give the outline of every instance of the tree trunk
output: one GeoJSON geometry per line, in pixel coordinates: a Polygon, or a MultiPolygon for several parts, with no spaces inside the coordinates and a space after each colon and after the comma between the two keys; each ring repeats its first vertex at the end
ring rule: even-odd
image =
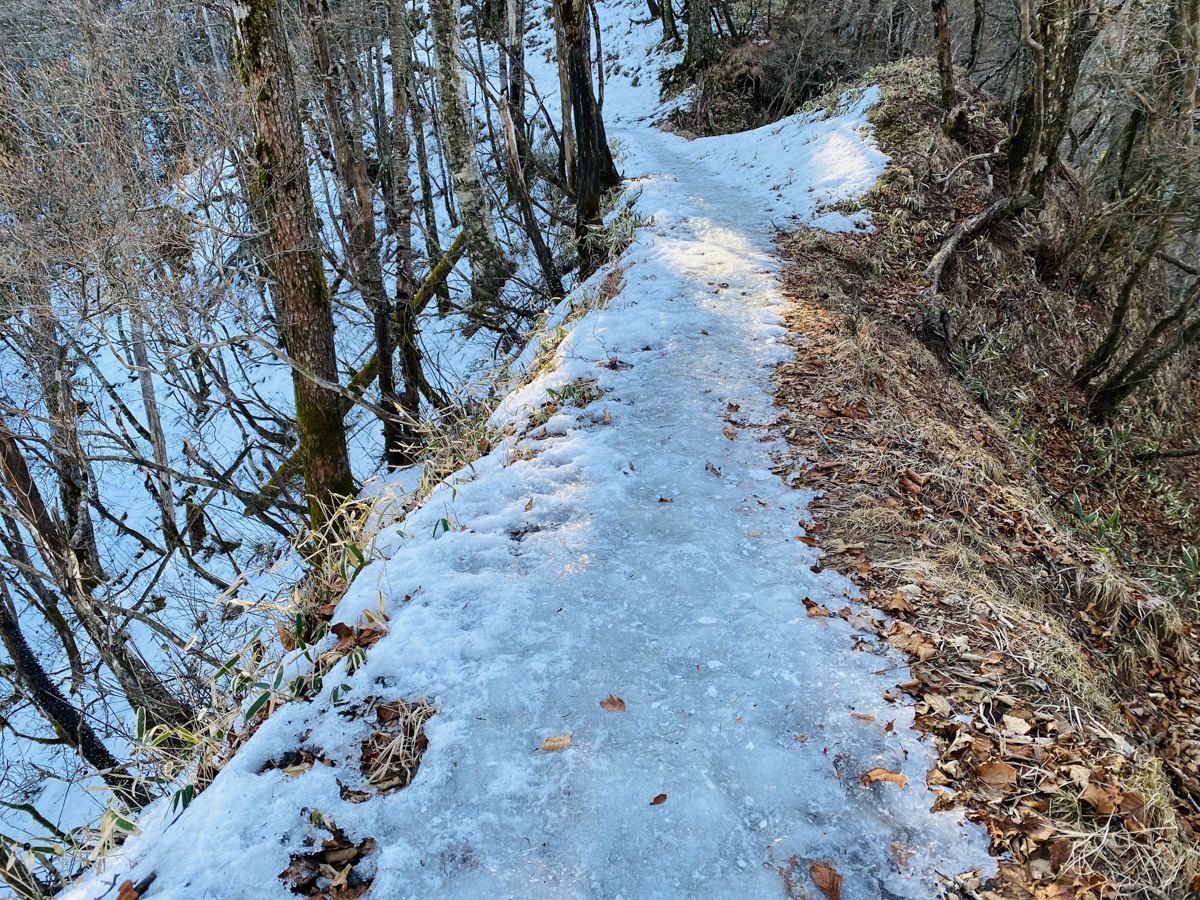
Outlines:
{"type": "Polygon", "coordinates": [[[572,107],[572,92],[567,60],[568,56],[568,42],[565,23],[559,9],[555,5],[554,22],[556,45],[556,58],[559,81],[562,130],[562,161],[561,170],[567,192],[572,195],[576,189],[576,174],[577,156],[572,107]]]}
{"type": "Polygon", "coordinates": [[[680,41],[680,37],[676,23],[673,5],[673,0],[661,0],[660,5],[660,14],[663,30],[663,42],[673,46],[678,46],[680,41]]]}
{"type": "MultiPolygon", "coordinates": [[[[389,11],[390,41],[392,52],[392,89],[393,103],[391,133],[392,137],[393,230],[397,243],[395,309],[396,324],[394,340],[399,349],[403,389],[398,399],[402,420],[394,444],[389,442],[388,463],[390,467],[397,468],[414,463],[419,437],[417,429],[420,418],[420,352],[416,337],[417,313],[414,307],[414,282],[411,222],[414,208],[409,170],[411,144],[407,128],[410,97],[414,96],[411,83],[411,37],[405,16],[406,0],[390,0],[389,11]]],[[[436,248],[436,230],[433,237],[436,248]]],[[[414,128],[418,127],[414,116],[414,128]]]]}
{"type": "MultiPolygon", "coordinates": [[[[376,232],[373,183],[368,174],[362,140],[361,94],[355,78],[358,67],[351,63],[348,73],[334,56],[334,46],[329,34],[329,9],[327,0],[305,0],[312,35],[317,72],[320,77],[339,187],[338,193],[341,217],[348,237],[348,261],[358,289],[373,317],[378,372],[380,407],[387,413],[393,413],[397,407],[393,361],[394,356],[391,331],[392,307],[384,285],[376,232]],[[344,100],[348,95],[352,114],[348,120],[344,111],[344,100]]],[[[384,453],[386,460],[400,441],[399,424],[389,415],[383,419],[384,453]]]]}
{"type": "MultiPolygon", "coordinates": [[[[431,267],[442,257],[442,252],[433,194],[433,182],[430,174],[425,132],[426,118],[416,86],[410,53],[407,63],[408,108],[413,130],[413,142],[421,191],[421,206],[424,223],[423,231],[427,256],[431,267]]],[[[437,291],[439,316],[443,318],[450,313],[450,296],[445,281],[439,284],[437,291]]]]}
{"type": "Polygon", "coordinates": [[[1050,173],[1058,161],[1059,147],[1070,123],[1071,105],[1082,62],[1099,31],[1099,17],[1094,0],[1040,0],[1018,0],[1023,42],[1031,56],[1032,72],[1030,83],[1018,101],[1013,133],[1008,152],[1014,194],[1028,193],[1036,200],[1042,200],[1050,173]]]}
{"type": "Polygon", "coordinates": [[[973,25],[971,34],[969,56],[967,67],[968,73],[973,73],[978,63],[986,19],[986,13],[985,0],[973,0],[973,25]]]}
{"type": "Polygon", "coordinates": [[[298,429],[312,529],[319,532],[326,523],[328,510],[354,491],[339,393],[315,382],[310,375],[329,383],[338,381],[332,307],[324,269],[299,116],[299,105],[279,0],[238,0],[231,5],[235,26],[235,55],[254,115],[257,135],[255,154],[275,260],[276,283],[289,355],[294,362],[292,373],[298,429]]]}
{"type": "Polygon", "coordinates": [[[525,112],[525,65],[524,60],[525,0],[506,0],[509,75],[508,84],[509,111],[517,141],[517,151],[522,171],[528,177],[531,162],[529,154],[527,126],[525,112]]]}
{"type": "Polygon", "coordinates": [[[430,9],[433,31],[446,154],[450,164],[463,227],[469,236],[468,256],[471,269],[471,302],[467,313],[477,321],[482,321],[497,310],[500,294],[510,274],[510,269],[504,258],[483,184],[476,148],[476,134],[468,101],[461,54],[459,0],[431,0],[430,9]]]}
{"type": "Polygon", "coordinates": [[[520,163],[515,124],[510,116],[507,92],[502,92],[499,105],[499,112],[506,145],[506,161],[509,177],[513,185],[513,192],[521,212],[529,239],[542,272],[546,287],[551,296],[563,296],[563,286],[551,252],[544,240],[530,198],[520,163]]]}
{"type": "Polygon", "coordinates": [[[130,307],[131,342],[140,387],[147,428],[150,434],[153,458],[160,468],[155,474],[158,491],[157,499],[162,519],[162,527],[167,543],[173,545],[178,543],[179,535],[175,519],[175,508],[172,483],[168,468],[166,441],[161,422],[145,338],[144,324],[135,301],[130,307]]]}
{"type": "Polygon", "coordinates": [[[939,76],[941,105],[948,111],[954,106],[956,99],[956,92],[954,84],[952,53],[948,23],[947,0],[931,0],[932,9],[935,25],[935,36],[938,49],[937,60],[939,76]]]}
{"type": "Polygon", "coordinates": [[[605,192],[619,186],[620,178],[608,146],[604,124],[592,88],[588,11],[586,0],[557,0],[555,7],[556,19],[561,21],[566,44],[566,66],[576,134],[577,163],[576,172],[576,234],[579,246],[581,274],[585,278],[599,263],[597,249],[589,238],[591,230],[600,224],[601,201],[605,192]]]}
{"type": "Polygon", "coordinates": [[[686,0],[687,27],[687,45],[684,62],[685,66],[694,69],[706,67],[715,59],[717,48],[717,43],[710,24],[711,14],[710,0],[686,0]]]}

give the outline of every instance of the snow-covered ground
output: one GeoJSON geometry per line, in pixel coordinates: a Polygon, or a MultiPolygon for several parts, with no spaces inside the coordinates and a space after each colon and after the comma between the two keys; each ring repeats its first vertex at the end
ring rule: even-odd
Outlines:
{"type": "MultiPolygon", "coordinates": [[[[331,672],[324,684],[352,686],[335,710],[329,696],[281,707],[182,816],[162,802],[101,876],[106,884],[157,872],[153,898],[288,897],[278,876],[317,831],[311,811],[337,822],[353,840],[376,839],[374,898],[814,898],[807,860],[827,861],[844,876],[844,898],[935,897],[934,876],[989,866],[984,833],[955,813],[933,813],[924,777],[934,753],[912,727],[912,709],[882,696],[908,675],[886,650],[852,652],[865,635],[838,618],[809,618],[805,598],[834,610],[852,604],[852,585],[830,571],[812,572],[817,554],[799,541],[807,497],[770,472],[776,443],[761,427],[775,418],[768,383],[771,367],[789,353],[770,234],[787,220],[840,229],[864,225],[820,209],[871,187],[887,160],[872,146],[864,114],[875,93],[848,98],[839,115],[800,117],[748,134],[689,142],[650,128],[655,86],[647,71],[633,87],[627,70],[607,83],[605,114],[640,214],[654,217],[621,259],[625,289],[606,307],[574,321],[552,367],[502,403],[495,422],[516,424],[567,383],[593,378],[607,393],[585,409],[566,407],[530,434],[513,437],[439,489],[425,506],[376,540],[382,557],[361,573],[337,612],[349,624],[382,599],[391,629],[352,676],[331,672]],[[338,714],[368,697],[429,699],[442,708],[427,726],[429,747],[414,783],[404,791],[355,804],[341,800],[339,785],[362,787],[356,759],[371,723],[338,714]],[[335,762],[292,777],[263,763],[301,745],[335,762]],[[907,787],[860,780],[875,767],[906,775],[907,787]],[[533,752],[545,738],[566,733],[574,740],[560,753],[533,752]],[[612,693],[625,700],[625,712],[605,712],[598,703],[612,693]]],[[[605,4],[607,50],[637,60],[649,42],[627,6],[605,4]]],[[[76,899],[99,894],[94,880],[69,892],[76,899]]],[[[594,289],[604,270],[567,299],[594,289]]]]}

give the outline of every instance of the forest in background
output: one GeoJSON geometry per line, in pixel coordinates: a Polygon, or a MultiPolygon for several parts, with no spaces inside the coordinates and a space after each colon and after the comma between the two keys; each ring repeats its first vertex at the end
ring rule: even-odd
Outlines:
{"type": "MultiPolygon", "coordinates": [[[[0,580],[3,873],[16,892],[33,897],[66,883],[120,838],[129,814],[163,793],[185,806],[237,744],[239,728],[260,711],[280,650],[316,642],[340,589],[362,562],[366,507],[349,499],[374,476],[406,472],[413,489],[392,516],[420,501],[420,489],[487,450],[486,416],[504,387],[493,378],[561,295],[621,248],[638,223],[620,207],[618,165],[603,128],[604,83],[628,63],[605,54],[592,4],[342,2],[14,1],[0,9],[0,580]]],[[[774,122],[881,65],[911,58],[936,59],[945,136],[965,146],[983,134],[997,140],[966,155],[996,193],[938,237],[911,312],[915,326],[990,411],[1014,408],[1029,369],[1005,366],[1032,346],[1064,376],[1107,456],[1061,492],[1081,522],[1188,614],[1200,573],[1194,541],[1196,348],[1200,330],[1196,127],[1200,5],[1193,0],[1107,4],[1075,0],[951,3],[658,2],[629,25],[662,34],[664,126],[696,135],[736,132],[774,122]],[[957,261],[984,235],[1015,227],[1041,281],[1071,295],[1070,318],[974,321],[957,261]],[[1178,544],[1131,542],[1108,498],[1117,472],[1160,501],[1178,544]]],[[[911,240],[926,241],[918,207],[911,240]]]]}

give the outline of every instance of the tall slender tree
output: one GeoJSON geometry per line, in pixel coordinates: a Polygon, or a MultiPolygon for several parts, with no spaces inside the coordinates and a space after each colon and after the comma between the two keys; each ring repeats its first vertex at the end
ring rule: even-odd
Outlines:
{"type": "Polygon", "coordinates": [[[292,367],[297,426],[312,528],[319,531],[325,523],[329,507],[354,491],[339,390],[332,305],[323,262],[299,114],[299,103],[280,0],[232,0],[235,54],[243,85],[253,111],[256,130],[255,155],[274,257],[274,285],[283,319],[282,329],[292,367]]]}
{"type": "Polygon", "coordinates": [[[602,195],[620,184],[620,177],[612,157],[601,112],[594,93],[591,66],[589,15],[590,7],[586,0],[556,0],[555,11],[565,42],[565,63],[575,131],[576,149],[576,233],[579,244],[581,267],[585,274],[593,270],[598,263],[597,250],[589,237],[593,228],[600,224],[602,195]]]}
{"type": "Polygon", "coordinates": [[[463,228],[468,234],[468,257],[471,269],[471,302],[467,313],[477,321],[485,321],[494,316],[501,292],[511,272],[500,245],[482,176],[476,149],[476,129],[468,99],[461,48],[460,25],[460,0],[430,0],[430,10],[437,67],[436,73],[445,133],[445,151],[450,165],[463,228]]]}

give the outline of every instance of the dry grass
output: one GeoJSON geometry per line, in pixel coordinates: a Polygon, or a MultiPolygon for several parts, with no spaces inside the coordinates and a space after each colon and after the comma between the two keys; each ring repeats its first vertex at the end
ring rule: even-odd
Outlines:
{"type": "MultiPolygon", "coordinates": [[[[936,97],[929,72],[910,62],[882,73],[884,102],[874,115],[879,137],[894,161],[867,203],[879,228],[871,236],[801,232],[780,241],[793,266],[784,271],[798,353],[776,370],[781,424],[793,452],[776,470],[798,471],[797,485],[823,492],[812,505],[827,564],[856,581],[868,602],[902,619],[884,636],[915,658],[907,691],[917,699],[918,724],[938,737],[942,757],[929,782],[942,793],[937,806],[963,805],[990,829],[996,854],[1009,854],[996,882],[966,896],[1016,898],[1176,897],[1200,885],[1200,785],[1192,767],[1200,762],[1200,742],[1194,712],[1200,708],[1190,622],[1068,517],[1044,475],[1048,446],[1019,413],[1048,389],[1045,383],[1026,389],[1030,362],[1075,354],[1082,331],[1034,326],[1066,317],[1064,296],[1041,286],[1021,259],[1025,237],[1011,226],[964,252],[946,283],[963,335],[978,335],[999,327],[996,310],[1026,304],[1029,338],[998,350],[975,338],[976,357],[960,360],[938,339],[918,340],[924,263],[952,224],[983,201],[979,173],[966,167],[936,190],[932,174],[949,171],[968,151],[943,138],[936,126],[936,97]],[[999,788],[982,777],[994,761],[1012,766],[1015,781],[999,788]]],[[[980,142],[995,142],[984,102],[976,97],[980,142]]]]}
{"type": "Polygon", "coordinates": [[[404,789],[412,783],[429,742],[424,732],[425,723],[437,713],[437,709],[422,698],[414,702],[397,701],[376,705],[377,727],[362,743],[361,767],[366,780],[379,793],[390,793],[404,789]]]}

